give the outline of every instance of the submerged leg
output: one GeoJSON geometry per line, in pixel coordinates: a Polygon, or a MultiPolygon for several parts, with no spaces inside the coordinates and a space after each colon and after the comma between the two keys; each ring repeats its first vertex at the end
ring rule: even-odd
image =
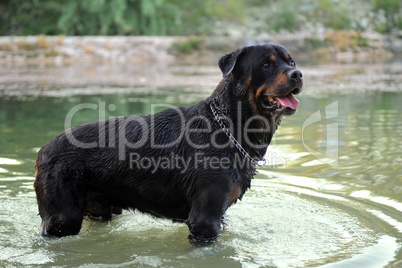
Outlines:
{"type": "Polygon", "coordinates": [[[198,196],[193,203],[187,222],[190,232],[189,239],[191,244],[198,245],[202,245],[212,243],[217,240],[219,235],[222,217],[224,213],[226,206],[226,198],[225,194],[215,194],[220,191],[206,191],[198,196]]]}

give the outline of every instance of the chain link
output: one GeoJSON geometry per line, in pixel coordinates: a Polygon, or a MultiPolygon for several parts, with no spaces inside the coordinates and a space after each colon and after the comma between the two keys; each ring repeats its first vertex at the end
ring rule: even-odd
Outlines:
{"type": "Polygon", "coordinates": [[[210,108],[214,116],[215,120],[216,120],[223,131],[229,139],[235,146],[240,152],[242,156],[247,158],[254,164],[255,164],[259,166],[263,166],[267,163],[265,159],[261,160],[255,159],[250,156],[247,152],[236,139],[225,125],[216,111],[210,103],[210,108]]]}

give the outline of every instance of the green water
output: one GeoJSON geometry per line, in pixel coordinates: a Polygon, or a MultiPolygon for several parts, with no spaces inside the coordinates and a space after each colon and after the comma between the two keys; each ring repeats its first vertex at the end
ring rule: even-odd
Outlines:
{"type": "MultiPolygon", "coordinates": [[[[157,94],[137,93],[134,87],[129,94],[126,89],[114,88],[112,94],[71,95],[62,97],[0,95],[0,267],[22,266],[33,267],[58,266],[73,267],[124,267],[131,266],[154,267],[241,267],[297,267],[322,265],[330,267],[399,267],[402,262],[402,94],[381,92],[365,94],[328,94],[318,97],[307,94],[300,96],[301,106],[294,116],[284,119],[267,154],[267,165],[262,168],[242,200],[228,210],[226,224],[217,243],[206,247],[193,247],[187,242],[188,226],[134,212],[126,212],[108,223],[85,220],[80,235],[56,239],[40,237],[40,223],[33,186],[36,151],[50,139],[64,130],[64,123],[67,113],[78,104],[115,105],[116,109],[106,109],[104,117],[151,112],[152,104],[190,105],[205,97],[196,94],[191,98],[181,98],[186,88],[177,88],[157,88],[157,94]]],[[[73,116],[73,125],[99,119],[99,109],[84,109],[73,116]]]]}

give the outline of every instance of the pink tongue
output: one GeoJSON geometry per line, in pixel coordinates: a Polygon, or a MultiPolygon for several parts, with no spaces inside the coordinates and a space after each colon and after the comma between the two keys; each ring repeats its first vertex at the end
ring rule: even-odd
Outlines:
{"type": "Polygon", "coordinates": [[[294,94],[290,94],[285,97],[276,97],[275,99],[279,101],[282,106],[288,107],[292,109],[296,109],[298,107],[299,103],[299,101],[292,95],[294,94]]]}

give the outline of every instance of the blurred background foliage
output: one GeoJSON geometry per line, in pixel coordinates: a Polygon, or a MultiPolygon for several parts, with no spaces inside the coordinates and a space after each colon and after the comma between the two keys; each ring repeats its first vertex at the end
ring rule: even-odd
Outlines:
{"type": "Polygon", "coordinates": [[[180,35],[201,34],[212,35],[216,34],[223,35],[235,32],[242,34],[256,34],[273,31],[295,31],[306,30],[312,32],[322,31],[328,29],[342,29],[363,31],[368,30],[375,30],[383,33],[402,29],[402,9],[400,0],[239,0],[123,0],[70,0],[66,1],[46,0],[0,0],[0,35],[36,35],[41,34],[52,35],[180,35]]]}

